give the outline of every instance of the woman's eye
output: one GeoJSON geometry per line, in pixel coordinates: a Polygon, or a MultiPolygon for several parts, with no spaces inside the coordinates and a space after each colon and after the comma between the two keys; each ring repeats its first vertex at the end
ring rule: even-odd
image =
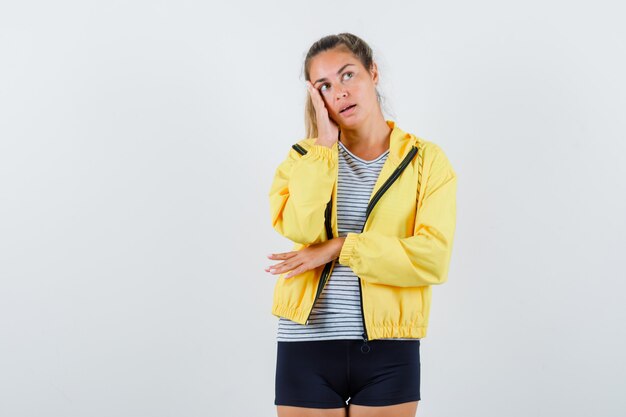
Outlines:
{"type": "MultiPolygon", "coordinates": [[[[320,92],[324,92],[325,91],[329,88],[329,84],[327,83],[324,84],[323,83],[319,89],[320,92]]],[[[354,73],[352,72],[347,72],[343,74],[344,79],[349,79],[353,77],[354,73]],[[348,76],[350,77],[345,77],[348,76]]]]}

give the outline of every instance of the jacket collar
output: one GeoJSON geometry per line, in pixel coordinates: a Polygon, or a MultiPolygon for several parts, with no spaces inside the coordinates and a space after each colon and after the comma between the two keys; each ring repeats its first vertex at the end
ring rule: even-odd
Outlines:
{"type": "MultiPolygon", "coordinates": [[[[416,136],[408,133],[399,128],[393,119],[385,121],[392,130],[390,136],[389,153],[385,162],[382,167],[377,180],[372,191],[373,196],[391,176],[395,170],[401,163],[411,150],[414,145],[418,147],[418,142],[416,136]]],[[[337,161],[338,155],[338,144],[336,141],[331,148],[334,161],[337,161]]]]}
{"type": "Polygon", "coordinates": [[[386,120],[386,122],[391,129],[389,152],[388,160],[390,158],[394,167],[398,165],[411,149],[412,145],[416,144],[416,138],[412,135],[399,128],[394,120],[386,120]]]}

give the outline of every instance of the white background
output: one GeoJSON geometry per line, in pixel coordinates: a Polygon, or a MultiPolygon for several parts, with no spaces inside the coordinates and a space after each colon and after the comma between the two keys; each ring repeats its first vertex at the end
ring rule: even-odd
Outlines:
{"type": "Polygon", "coordinates": [[[421,345],[422,395],[418,417],[621,416],[626,408],[624,306],[626,95],[623,13],[613,1],[442,1],[438,2],[298,1],[231,2],[227,5],[198,1],[1,1],[0,19],[0,416],[122,417],[273,416],[276,318],[270,312],[275,277],[265,272],[267,253],[291,250],[291,243],[270,228],[268,193],[275,168],[296,141],[304,137],[302,60],[310,44],[324,35],[348,31],[363,37],[375,51],[388,116],[404,130],[441,145],[458,174],[457,228],[448,282],[433,289],[430,328],[421,345]]]}

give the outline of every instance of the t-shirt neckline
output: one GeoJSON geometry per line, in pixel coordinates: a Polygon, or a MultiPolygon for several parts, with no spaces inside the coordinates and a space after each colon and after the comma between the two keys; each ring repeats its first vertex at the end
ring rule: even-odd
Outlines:
{"type": "Polygon", "coordinates": [[[344,144],[340,141],[338,141],[338,143],[342,148],[344,150],[352,157],[357,160],[363,163],[367,164],[371,164],[376,162],[382,158],[388,153],[389,153],[389,148],[380,155],[372,160],[365,160],[355,155],[347,149],[344,144]]]}

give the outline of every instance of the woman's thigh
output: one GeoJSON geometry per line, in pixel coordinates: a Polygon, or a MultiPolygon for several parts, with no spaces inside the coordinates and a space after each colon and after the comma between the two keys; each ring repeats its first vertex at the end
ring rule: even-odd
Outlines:
{"type": "Polygon", "coordinates": [[[388,406],[370,407],[351,404],[348,408],[323,409],[286,406],[277,406],[278,417],[415,417],[419,401],[414,401],[388,406]]]}
{"type": "Polygon", "coordinates": [[[288,406],[279,405],[277,408],[278,417],[347,417],[347,408],[344,407],[340,408],[329,409],[315,408],[311,408],[288,406]]]}
{"type": "Polygon", "coordinates": [[[353,404],[349,405],[348,416],[351,417],[413,417],[416,415],[416,411],[419,401],[413,401],[404,403],[387,406],[374,407],[364,406],[353,404]]]}

